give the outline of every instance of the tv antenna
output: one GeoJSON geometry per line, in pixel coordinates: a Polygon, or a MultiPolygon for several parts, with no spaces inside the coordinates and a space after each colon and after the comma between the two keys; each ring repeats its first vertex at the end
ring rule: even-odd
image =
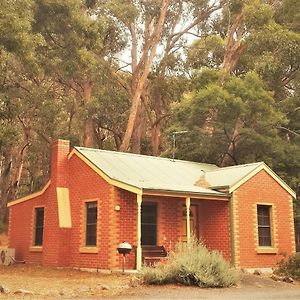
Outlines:
{"type": "Polygon", "coordinates": [[[188,132],[189,131],[183,130],[185,131],[176,131],[172,133],[173,141],[172,158],[174,162],[175,157],[176,143],[176,135],[184,134],[188,132]]]}

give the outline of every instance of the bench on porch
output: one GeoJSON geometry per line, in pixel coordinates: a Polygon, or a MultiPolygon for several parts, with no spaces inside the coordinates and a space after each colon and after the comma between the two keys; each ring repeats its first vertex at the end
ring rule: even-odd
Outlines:
{"type": "Polygon", "coordinates": [[[167,252],[164,247],[165,246],[142,246],[142,260],[144,265],[154,265],[154,264],[163,260],[167,259],[167,252]]]}

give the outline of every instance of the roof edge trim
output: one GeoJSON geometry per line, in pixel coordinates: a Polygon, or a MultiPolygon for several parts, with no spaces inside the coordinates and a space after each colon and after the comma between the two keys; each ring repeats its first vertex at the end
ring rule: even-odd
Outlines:
{"type": "Polygon", "coordinates": [[[104,172],[94,164],[85,156],[81,153],[75,148],[73,148],[73,149],[68,156],[68,160],[69,159],[74,155],[75,155],[79,158],[95,172],[102,178],[107,182],[112,185],[123,189],[133,193],[141,195],[142,193],[142,189],[138,187],[117,180],[112,178],[104,172]]]}
{"type": "Polygon", "coordinates": [[[216,200],[221,200],[225,201],[229,200],[229,195],[227,194],[215,194],[203,193],[183,192],[185,191],[180,192],[163,190],[149,189],[143,189],[143,195],[145,196],[149,195],[158,196],[170,196],[186,198],[186,197],[197,198],[202,198],[216,200]]]}
{"type": "Polygon", "coordinates": [[[15,205],[32,199],[42,195],[47,189],[50,185],[51,181],[50,179],[45,186],[44,186],[42,190],[39,191],[29,195],[12,201],[7,204],[7,207],[10,207],[15,205]]]}
{"type": "Polygon", "coordinates": [[[282,187],[294,198],[296,198],[296,193],[270,168],[264,163],[261,163],[263,164],[257,166],[255,169],[250,172],[245,176],[229,188],[229,193],[231,193],[251,178],[258,173],[263,170],[267,172],[278,184],[282,187]]]}

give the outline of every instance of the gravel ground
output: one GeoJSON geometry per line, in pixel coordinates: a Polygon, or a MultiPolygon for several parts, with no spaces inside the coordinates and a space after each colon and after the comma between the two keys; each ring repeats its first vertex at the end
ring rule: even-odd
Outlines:
{"type": "Polygon", "coordinates": [[[0,286],[4,287],[7,293],[0,293],[0,298],[4,297],[8,299],[26,298],[31,299],[36,299],[81,298],[90,297],[100,298],[117,295],[124,291],[129,289],[131,275],[111,274],[108,275],[104,274],[84,272],[71,269],[59,269],[29,264],[24,265],[0,266],[0,286]]]}
{"type": "MultiPolygon", "coordinates": [[[[78,271],[71,269],[62,269],[43,267],[31,264],[26,265],[0,266],[0,299],[92,299],[160,299],[207,299],[238,300],[242,299],[251,300],[275,300],[279,299],[286,300],[291,299],[300,300],[300,283],[292,283],[277,282],[265,276],[256,276],[248,274],[242,274],[240,283],[235,287],[220,289],[203,289],[196,287],[189,287],[177,285],[149,286],[136,284],[135,276],[131,275],[111,274],[107,275],[96,273],[91,273],[78,271]],[[4,287],[5,293],[1,292],[1,286],[4,287]]],[[[5,246],[8,238],[4,235],[0,235],[0,245],[5,246]]]]}
{"type": "Polygon", "coordinates": [[[282,282],[276,282],[269,278],[262,276],[256,276],[248,274],[243,274],[240,283],[235,287],[220,289],[203,289],[195,287],[189,287],[177,285],[152,286],[138,285],[132,284],[134,275],[111,274],[107,275],[96,273],[91,273],[78,271],[71,269],[59,269],[39,266],[30,264],[24,265],[17,265],[6,267],[0,265],[0,284],[7,290],[8,294],[0,293],[0,298],[9,299],[71,299],[75,298],[80,299],[186,299],[227,299],[231,300],[240,299],[252,299],[256,300],[265,299],[295,299],[300,300],[300,283],[291,284],[282,282]]]}

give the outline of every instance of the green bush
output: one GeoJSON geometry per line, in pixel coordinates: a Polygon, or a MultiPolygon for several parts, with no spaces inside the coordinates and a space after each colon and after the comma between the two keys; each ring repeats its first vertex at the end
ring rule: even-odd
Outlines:
{"type": "Polygon", "coordinates": [[[279,263],[278,268],[273,272],[276,274],[287,276],[291,277],[297,280],[300,280],[300,252],[299,252],[294,255],[289,257],[288,260],[283,260],[279,263]]]}
{"type": "Polygon", "coordinates": [[[230,264],[226,262],[220,253],[216,251],[209,252],[206,247],[195,239],[192,239],[190,243],[178,243],[175,252],[171,253],[169,259],[163,264],[159,264],[153,267],[144,267],[141,272],[144,283],[152,284],[180,283],[186,285],[196,285],[202,287],[227,287],[235,284],[238,279],[238,275],[235,269],[231,268],[230,264]]]}

